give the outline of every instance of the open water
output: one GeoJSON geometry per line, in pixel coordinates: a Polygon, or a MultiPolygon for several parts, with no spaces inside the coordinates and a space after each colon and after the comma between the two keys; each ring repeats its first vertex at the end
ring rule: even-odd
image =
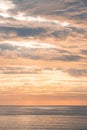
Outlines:
{"type": "Polygon", "coordinates": [[[0,130],[87,130],[87,106],[42,106],[44,107],[38,106],[1,106],[0,109],[0,130]]]}

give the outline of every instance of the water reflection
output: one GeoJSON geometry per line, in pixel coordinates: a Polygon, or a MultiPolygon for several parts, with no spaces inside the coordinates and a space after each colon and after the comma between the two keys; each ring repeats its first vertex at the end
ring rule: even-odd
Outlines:
{"type": "Polygon", "coordinates": [[[45,129],[43,130],[47,129],[48,130],[48,129],[53,130],[59,129],[60,130],[87,130],[87,116],[60,116],[56,115],[58,116],[48,115],[29,115],[27,116],[19,115],[17,116],[0,116],[0,130],[29,130],[33,129],[34,130],[40,130],[45,129]]]}

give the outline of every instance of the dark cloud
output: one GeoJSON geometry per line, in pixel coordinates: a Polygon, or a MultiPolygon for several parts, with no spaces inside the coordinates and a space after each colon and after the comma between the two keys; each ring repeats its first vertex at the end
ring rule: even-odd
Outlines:
{"type": "Polygon", "coordinates": [[[87,7],[87,0],[86,0],[81,1],[85,4],[83,5],[87,7]]]}
{"type": "Polygon", "coordinates": [[[5,50],[16,50],[17,49],[16,46],[13,46],[9,44],[3,43],[1,44],[0,45],[0,49],[4,51],[5,50]]]}
{"type": "Polygon", "coordinates": [[[52,57],[51,60],[57,60],[67,62],[74,62],[79,61],[83,58],[81,56],[77,55],[72,55],[68,54],[70,55],[62,55],[59,57],[52,57]]]}
{"type": "Polygon", "coordinates": [[[74,5],[75,6],[79,4],[80,2],[80,0],[78,1],[69,1],[68,3],[68,1],[64,4],[69,7],[69,6],[73,6],[74,5]]]}
{"type": "Polygon", "coordinates": [[[71,68],[73,69],[69,69],[68,72],[70,75],[75,76],[85,76],[83,77],[87,76],[87,69],[77,69],[71,68]]]}
{"type": "Polygon", "coordinates": [[[78,61],[82,59],[82,57],[78,55],[65,55],[63,59],[65,60],[63,61],[78,61]]]}
{"type": "Polygon", "coordinates": [[[57,30],[51,33],[53,34],[50,34],[56,38],[61,39],[66,39],[69,35],[70,34],[69,30],[65,29],[63,30],[57,30]]]}
{"type": "Polygon", "coordinates": [[[83,39],[83,42],[85,37],[86,39],[87,33],[87,29],[78,28],[74,27],[60,28],[53,28],[49,27],[51,28],[44,27],[30,28],[32,27],[25,28],[27,27],[23,28],[25,27],[21,28],[23,27],[19,28],[21,27],[10,27],[0,26],[0,31],[1,35],[2,33],[4,34],[0,36],[2,38],[8,38],[6,39],[14,37],[16,38],[17,37],[23,37],[21,38],[28,37],[32,37],[39,38],[43,40],[45,40],[42,38],[54,37],[55,39],[62,40],[67,40],[67,38],[71,37],[74,39],[72,40],[78,39],[77,41],[78,43],[78,40],[82,41],[83,39]],[[13,36],[9,34],[14,34],[13,36]]]}
{"type": "Polygon", "coordinates": [[[47,32],[46,31],[44,28],[30,28],[28,29],[22,28],[18,30],[17,31],[17,35],[20,36],[35,36],[42,35],[47,32]]]}
{"type": "Polygon", "coordinates": [[[81,34],[87,34],[87,29],[82,28],[78,27],[70,27],[69,29],[73,32],[75,32],[81,34]]]}
{"type": "Polygon", "coordinates": [[[43,55],[44,54],[40,55],[36,48],[35,52],[32,52],[30,48],[29,51],[29,53],[27,52],[26,51],[18,54],[19,57],[26,58],[34,60],[43,60],[43,55]],[[37,53],[37,54],[36,55],[36,53],[37,53]]]}
{"type": "Polygon", "coordinates": [[[83,49],[85,50],[81,50],[81,53],[85,55],[87,55],[87,49],[83,49]]]}
{"type": "Polygon", "coordinates": [[[42,28],[43,27],[33,28],[20,28],[12,27],[8,27],[2,26],[4,27],[0,26],[0,32],[3,32],[7,34],[12,33],[17,33],[17,35],[22,37],[33,36],[39,36],[44,34],[45,32],[46,34],[46,29],[42,28]]]}
{"type": "Polygon", "coordinates": [[[63,40],[67,40],[67,38],[71,37],[74,39],[72,40],[78,39],[77,42],[80,40],[83,40],[84,42],[84,39],[87,35],[87,29],[85,29],[78,27],[66,27],[68,28],[63,28],[54,30],[50,35],[53,36],[58,39],[63,40]]]}
{"type": "Polygon", "coordinates": [[[50,49],[41,49],[41,51],[40,53],[38,49],[34,50],[36,51],[30,51],[32,50],[28,51],[31,53],[27,53],[26,51],[22,53],[20,53],[20,57],[21,55],[22,57],[31,59],[36,60],[48,60],[55,61],[53,60],[57,61],[68,62],[77,62],[81,60],[82,59],[84,58],[78,55],[69,55],[71,54],[64,55],[64,54],[59,52],[57,55],[55,51],[54,53],[50,52],[50,49]],[[49,51],[47,53],[44,52],[49,51]],[[45,53],[45,55],[43,54],[45,53]]]}

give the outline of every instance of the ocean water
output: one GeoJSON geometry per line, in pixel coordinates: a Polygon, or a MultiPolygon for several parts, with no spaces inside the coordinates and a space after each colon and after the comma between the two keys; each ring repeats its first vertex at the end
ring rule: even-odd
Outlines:
{"type": "Polygon", "coordinates": [[[15,106],[1,106],[0,109],[0,130],[87,130],[87,106],[46,106],[42,107],[40,106],[32,107],[20,106],[21,107],[15,106]]]}

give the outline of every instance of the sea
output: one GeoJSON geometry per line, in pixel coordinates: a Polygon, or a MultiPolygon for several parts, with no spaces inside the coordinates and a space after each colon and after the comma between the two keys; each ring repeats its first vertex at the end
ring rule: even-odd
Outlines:
{"type": "Polygon", "coordinates": [[[87,130],[87,106],[0,106],[0,130],[87,130]]]}

